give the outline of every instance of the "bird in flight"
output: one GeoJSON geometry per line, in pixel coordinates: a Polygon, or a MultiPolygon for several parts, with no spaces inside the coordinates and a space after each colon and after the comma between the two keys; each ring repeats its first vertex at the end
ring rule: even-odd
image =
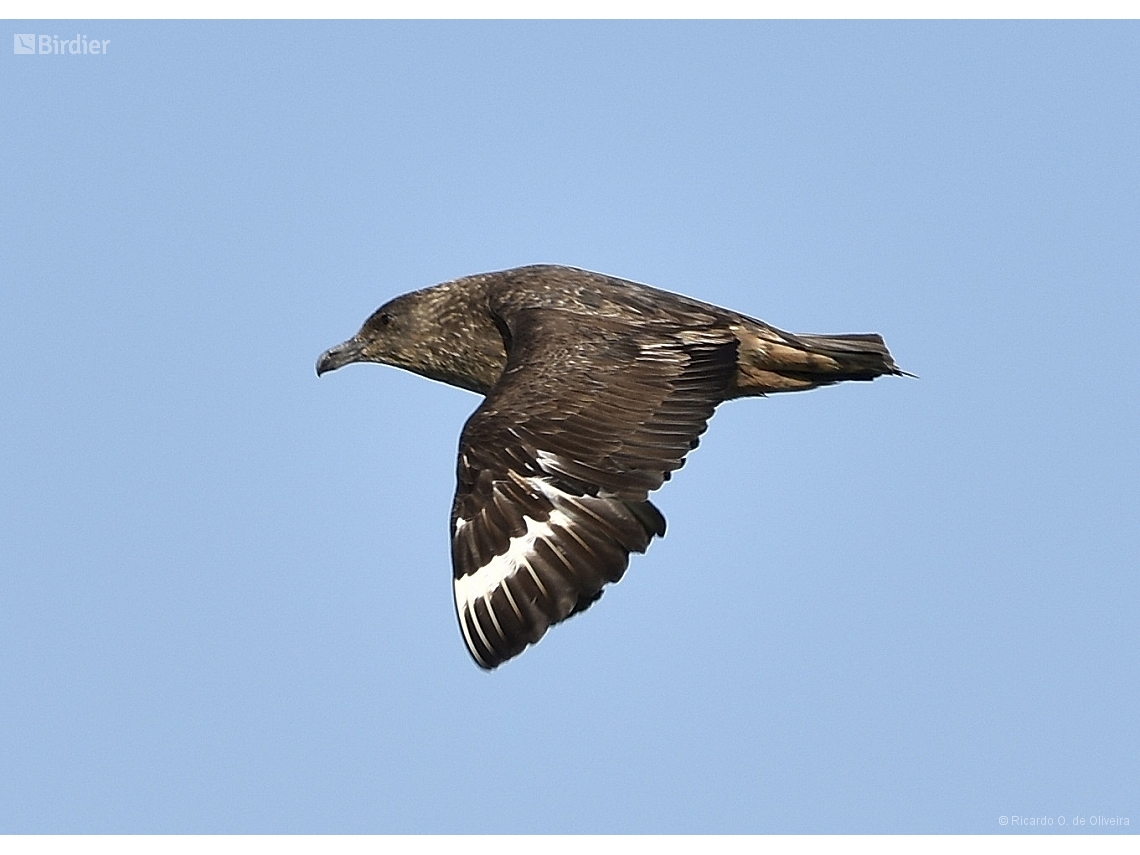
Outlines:
{"type": "Polygon", "coordinates": [[[317,376],[354,362],[387,363],[485,396],[461,431],[456,490],[450,516],[454,599],[463,641],[478,666],[491,670],[540,640],[548,628],[591,606],[626,571],[630,552],[644,553],[653,537],[665,534],[665,518],[648,499],[695,448],[717,404],[735,398],[805,390],[844,381],[901,374],[879,334],[818,335],[790,334],[736,312],[618,278],[564,266],[537,265],[461,278],[397,297],[376,310],[353,337],[320,355],[317,376]]]}

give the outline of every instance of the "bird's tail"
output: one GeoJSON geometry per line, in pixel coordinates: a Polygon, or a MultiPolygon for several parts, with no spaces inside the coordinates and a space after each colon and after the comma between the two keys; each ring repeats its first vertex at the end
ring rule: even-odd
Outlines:
{"type": "Polygon", "coordinates": [[[884,375],[909,375],[897,367],[882,337],[877,334],[848,334],[834,335],[790,334],[769,327],[742,335],[737,382],[737,394],[742,396],[788,391],[799,391],[850,380],[868,381],[884,375]]]}

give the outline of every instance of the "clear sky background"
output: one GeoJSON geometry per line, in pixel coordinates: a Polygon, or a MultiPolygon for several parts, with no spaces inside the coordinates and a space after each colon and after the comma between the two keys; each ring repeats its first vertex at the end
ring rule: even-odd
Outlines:
{"type": "Polygon", "coordinates": [[[10,21],[8,32],[110,39],[106,56],[0,54],[0,832],[1009,832],[998,817],[1065,817],[1126,817],[1140,829],[1138,330],[1140,326],[1140,25],[1126,24],[916,23],[169,23],[10,21]],[[459,275],[535,262],[559,262],[614,274],[718,303],[799,332],[882,332],[901,366],[918,375],[725,404],[686,467],[655,497],[671,527],[597,605],[494,673],[480,673],[465,652],[453,614],[447,529],[459,432],[477,397],[385,367],[356,365],[317,380],[313,363],[390,296],[459,275]]]}

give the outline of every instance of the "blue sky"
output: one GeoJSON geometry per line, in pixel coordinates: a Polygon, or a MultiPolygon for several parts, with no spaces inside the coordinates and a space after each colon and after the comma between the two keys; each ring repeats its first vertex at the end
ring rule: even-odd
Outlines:
{"type": "Polygon", "coordinates": [[[1065,818],[1124,817],[1140,828],[1140,698],[1136,332],[1140,316],[1140,30],[1135,23],[164,23],[9,21],[9,31],[109,40],[106,55],[0,55],[0,567],[0,832],[1025,832],[1000,816],[1065,818]],[[317,380],[313,362],[390,296],[456,276],[541,261],[596,269],[724,305],[798,332],[882,332],[901,366],[918,375],[724,405],[686,467],[655,497],[671,526],[598,605],[492,675],[479,672],[463,649],[451,602],[447,530],[458,434],[477,397],[388,368],[356,365],[317,380]]]}

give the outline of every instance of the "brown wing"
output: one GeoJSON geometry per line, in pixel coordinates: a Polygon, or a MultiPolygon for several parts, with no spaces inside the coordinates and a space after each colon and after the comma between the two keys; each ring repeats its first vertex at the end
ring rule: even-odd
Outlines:
{"type": "Polygon", "coordinates": [[[665,519],[647,499],[682,463],[726,393],[736,369],[737,339],[723,329],[685,330],[657,323],[634,326],[555,310],[527,310],[516,313],[503,331],[508,340],[508,361],[502,377],[464,427],[460,443],[456,491],[451,518],[455,603],[463,638],[473,658],[483,668],[492,669],[539,640],[548,628],[598,600],[606,583],[620,580],[631,552],[644,552],[653,536],[665,534],[665,519]]]}

